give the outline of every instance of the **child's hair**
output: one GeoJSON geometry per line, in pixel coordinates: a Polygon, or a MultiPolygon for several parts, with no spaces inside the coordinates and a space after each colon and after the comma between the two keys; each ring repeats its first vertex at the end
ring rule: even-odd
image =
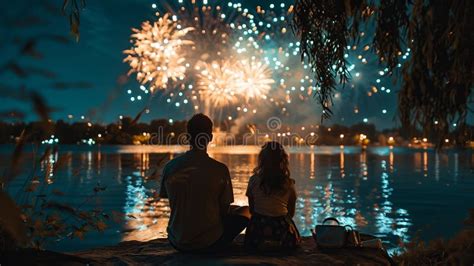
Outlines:
{"type": "Polygon", "coordinates": [[[258,156],[258,164],[253,173],[261,178],[260,188],[267,194],[271,194],[280,192],[284,191],[289,180],[290,176],[288,155],[281,144],[275,141],[271,141],[262,146],[262,150],[260,152],[258,156]]]}

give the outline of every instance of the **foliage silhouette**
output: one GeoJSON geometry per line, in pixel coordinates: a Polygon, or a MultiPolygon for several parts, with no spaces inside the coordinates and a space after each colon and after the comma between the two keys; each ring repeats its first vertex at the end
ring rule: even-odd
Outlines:
{"type": "Polygon", "coordinates": [[[398,99],[400,121],[407,130],[422,128],[426,133],[434,132],[439,148],[454,123],[457,128],[457,139],[466,141],[466,117],[472,106],[472,93],[474,78],[473,42],[474,1],[435,0],[431,1],[417,0],[394,0],[380,1],[358,0],[296,0],[294,11],[293,26],[301,40],[302,58],[309,61],[315,69],[316,82],[320,89],[315,95],[324,109],[323,118],[329,118],[331,114],[332,99],[339,83],[345,84],[350,77],[344,54],[347,45],[356,44],[361,33],[362,26],[375,25],[372,49],[378,57],[381,64],[389,68],[391,75],[397,73],[396,68],[402,48],[410,48],[412,55],[403,65],[401,90],[398,99]],[[335,64],[335,70],[330,69],[335,64]]]}

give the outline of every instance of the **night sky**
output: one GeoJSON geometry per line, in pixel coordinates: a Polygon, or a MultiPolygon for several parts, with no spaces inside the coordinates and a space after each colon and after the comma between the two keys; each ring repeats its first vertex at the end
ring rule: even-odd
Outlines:
{"type": "MultiPolygon", "coordinates": [[[[177,120],[187,118],[194,112],[193,108],[177,107],[173,102],[167,103],[168,95],[158,93],[151,100],[144,95],[141,101],[131,101],[127,90],[137,91],[139,84],[135,80],[135,75],[130,76],[130,80],[121,90],[117,89],[116,81],[119,76],[128,72],[129,66],[122,62],[124,58],[123,50],[131,48],[130,40],[131,28],[138,28],[143,21],[156,19],[152,4],[164,2],[145,0],[132,1],[118,0],[103,0],[99,1],[87,1],[87,8],[81,12],[80,41],[76,43],[71,35],[69,44],[61,44],[45,41],[37,49],[45,55],[43,60],[27,59],[20,61],[27,65],[50,69],[58,75],[54,81],[41,77],[31,77],[21,81],[12,74],[3,75],[2,79],[6,80],[12,86],[26,84],[28,89],[40,91],[45,97],[49,105],[55,108],[52,118],[68,120],[68,115],[74,115],[72,121],[81,120],[81,116],[85,116],[85,120],[108,123],[117,120],[120,115],[134,116],[148,104],[150,112],[144,115],[142,120],[147,121],[158,118],[171,118],[177,120]],[[72,83],[84,82],[92,84],[90,88],[80,88],[58,89],[51,84],[58,81],[72,83]]],[[[364,122],[373,123],[380,129],[398,126],[396,118],[396,105],[398,85],[392,83],[394,77],[377,76],[385,68],[378,65],[376,56],[372,55],[371,50],[363,51],[364,44],[370,44],[370,38],[365,38],[358,45],[358,50],[350,54],[356,68],[352,73],[354,87],[348,86],[336,97],[333,118],[325,123],[351,124],[364,122]],[[362,54],[366,63],[362,64],[358,54],[362,54]]],[[[2,65],[14,56],[18,48],[11,44],[17,38],[22,38],[30,34],[48,31],[52,33],[69,36],[69,25],[66,17],[49,13],[35,1],[22,1],[8,2],[9,8],[0,11],[3,22],[1,27],[2,41],[0,60],[2,65]],[[20,14],[40,15],[46,23],[32,29],[6,27],[7,23],[20,14]]],[[[287,111],[284,115],[270,107],[262,105],[265,110],[259,110],[257,114],[247,119],[252,122],[260,123],[272,116],[281,116],[285,124],[319,124],[321,111],[316,100],[311,98],[303,101],[294,100],[286,106],[287,111]]],[[[30,105],[8,98],[0,106],[2,112],[13,109],[28,110],[30,105]]],[[[248,8],[251,12],[256,9],[256,1],[241,1],[243,8],[248,8]]],[[[265,9],[272,3],[280,6],[281,1],[257,1],[265,9]]],[[[227,5],[228,1],[217,1],[223,5],[227,5]]],[[[27,120],[35,120],[35,116],[29,116],[27,120]]],[[[293,1],[285,1],[289,6],[293,1]]],[[[240,114],[232,114],[236,119],[240,114]]],[[[367,35],[372,31],[368,28],[367,35]]],[[[215,5],[213,0],[210,5],[215,5]]],[[[472,122],[472,116],[468,121],[472,122]]]]}

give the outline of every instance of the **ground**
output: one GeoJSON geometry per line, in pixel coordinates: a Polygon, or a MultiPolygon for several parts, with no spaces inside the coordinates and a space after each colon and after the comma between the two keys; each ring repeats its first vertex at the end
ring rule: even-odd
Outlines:
{"type": "Polygon", "coordinates": [[[112,247],[107,247],[70,254],[61,254],[47,251],[39,252],[28,250],[24,250],[14,255],[7,256],[4,265],[14,264],[18,265],[26,263],[30,265],[82,265],[86,264],[99,265],[211,265],[390,265],[389,261],[381,251],[369,248],[352,248],[329,251],[321,251],[317,249],[312,238],[304,238],[301,247],[292,254],[270,253],[257,255],[246,253],[243,249],[241,236],[228,251],[217,255],[200,255],[179,253],[171,247],[166,239],[158,239],[147,242],[138,242],[134,241],[124,242],[112,247]]]}

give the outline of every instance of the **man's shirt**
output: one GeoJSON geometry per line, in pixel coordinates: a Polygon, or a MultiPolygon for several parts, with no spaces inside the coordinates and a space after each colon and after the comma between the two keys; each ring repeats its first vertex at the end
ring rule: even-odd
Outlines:
{"type": "Polygon", "coordinates": [[[209,246],[219,239],[223,232],[222,218],[229,206],[233,201],[233,191],[229,172],[227,167],[223,164],[211,158],[204,151],[192,151],[192,150],[170,161],[164,168],[161,182],[160,195],[163,198],[169,198],[171,213],[167,231],[170,242],[176,247],[183,250],[191,250],[205,248],[209,246]]]}

